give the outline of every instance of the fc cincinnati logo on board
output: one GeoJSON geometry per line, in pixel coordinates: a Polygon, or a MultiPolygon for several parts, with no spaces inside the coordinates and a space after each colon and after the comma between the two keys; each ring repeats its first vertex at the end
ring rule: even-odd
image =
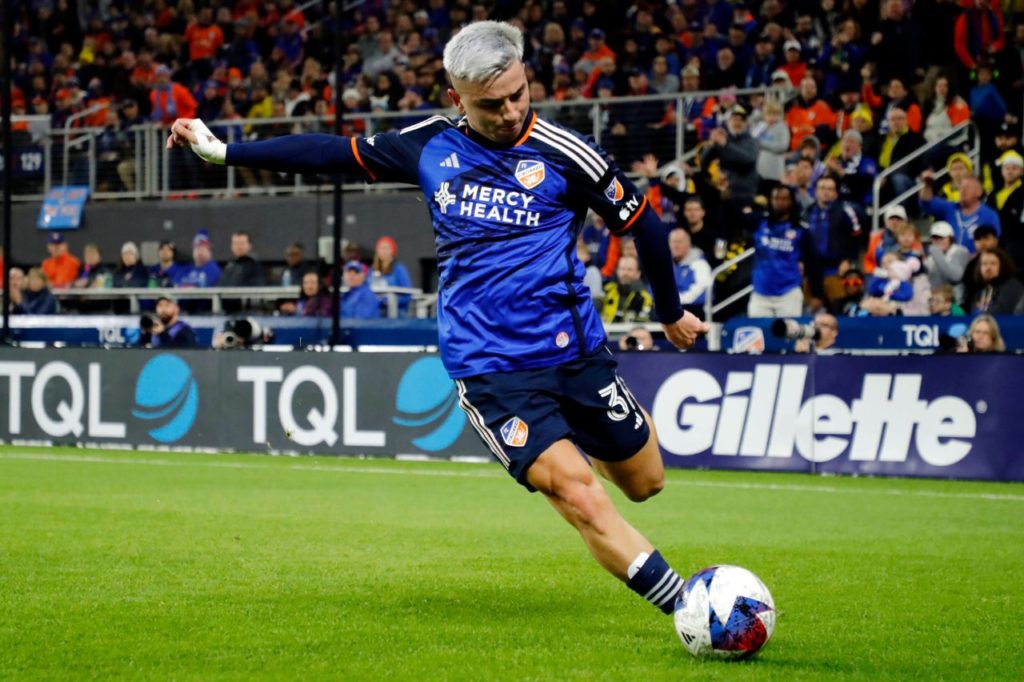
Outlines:
{"type": "Polygon", "coordinates": [[[518,162],[515,172],[515,177],[522,186],[527,189],[532,189],[540,184],[545,179],[545,166],[543,162],[534,160],[522,160],[518,162]]]}
{"type": "Polygon", "coordinates": [[[528,425],[516,416],[506,421],[500,430],[503,441],[508,445],[512,447],[521,447],[526,444],[528,436],[528,425]]]}
{"type": "Polygon", "coordinates": [[[614,177],[611,182],[604,192],[605,197],[614,203],[616,203],[622,199],[624,194],[623,188],[619,181],[614,177]]]}

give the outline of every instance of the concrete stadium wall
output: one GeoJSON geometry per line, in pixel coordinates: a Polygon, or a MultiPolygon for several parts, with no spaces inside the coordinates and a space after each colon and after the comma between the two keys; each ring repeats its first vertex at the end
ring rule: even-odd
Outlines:
{"type": "MultiPolygon", "coordinates": [[[[309,197],[251,197],[239,199],[211,199],[129,202],[92,202],[87,205],[82,229],[66,233],[71,250],[79,256],[85,243],[98,243],[106,262],[116,262],[122,242],[129,240],[140,242],[173,239],[183,257],[188,257],[192,237],[200,227],[210,231],[215,259],[224,260],[230,257],[230,234],[233,229],[246,229],[253,235],[258,257],[268,260],[281,260],[286,245],[297,240],[305,243],[308,254],[315,254],[318,237],[331,235],[332,196],[328,193],[309,197]]],[[[399,257],[410,270],[415,285],[420,285],[422,273],[420,258],[433,258],[433,234],[428,212],[417,192],[365,193],[345,194],[343,238],[358,242],[369,257],[377,237],[386,234],[395,238],[399,246],[399,257]]],[[[37,263],[46,257],[46,233],[36,227],[40,204],[14,204],[12,263],[37,263]]]]}

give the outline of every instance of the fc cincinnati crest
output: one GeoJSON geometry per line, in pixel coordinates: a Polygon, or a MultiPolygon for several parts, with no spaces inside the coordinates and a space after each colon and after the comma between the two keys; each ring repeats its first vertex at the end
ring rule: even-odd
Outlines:
{"type": "Polygon", "coordinates": [[[518,417],[513,417],[504,423],[500,430],[504,442],[511,447],[521,447],[526,444],[528,436],[528,425],[518,417]]]}
{"type": "Polygon", "coordinates": [[[605,197],[614,203],[616,203],[622,199],[624,194],[623,188],[619,181],[614,177],[611,182],[604,192],[605,197]]]}
{"type": "Polygon", "coordinates": [[[543,162],[534,160],[522,160],[518,162],[515,172],[515,177],[522,186],[527,189],[532,189],[540,184],[545,179],[545,166],[543,162]]]}

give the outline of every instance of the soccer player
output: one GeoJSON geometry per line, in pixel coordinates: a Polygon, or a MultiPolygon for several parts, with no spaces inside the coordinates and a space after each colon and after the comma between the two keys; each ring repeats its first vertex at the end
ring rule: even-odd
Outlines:
{"type": "Polygon", "coordinates": [[[399,130],[364,138],[309,134],[227,145],[216,139],[199,119],[177,119],[166,144],[187,146],[208,162],[294,173],[360,173],[369,181],[400,181],[421,186],[431,213],[439,266],[438,322],[442,360],[458,388],[462,406],[486,446],[518,482],[531,491],[539,491],[576,530],[601,566],[664,612],[671,613],[682,581],[651,543],[620,515],[578,447],[592,459],[593,467],[635,502],[654,496],[664,486],[664,470],[653,425],[617,373],[599,316],[583,283],[584,269],[574,252],[588,207],[601,214],[614,233],[632,235],[654,292],[655,308],[667,338],[679,348],[690,347],[709,326],[682,309],[676,289],[666,230],[644,196],[597,147],[574,132],[540,118],[530,107],[521,32],[510,24],[486,21],[465,26],[445,47],[444,62],[451,86],[448,92],[462,117],[455,121],[439,115],[399,130]]]}

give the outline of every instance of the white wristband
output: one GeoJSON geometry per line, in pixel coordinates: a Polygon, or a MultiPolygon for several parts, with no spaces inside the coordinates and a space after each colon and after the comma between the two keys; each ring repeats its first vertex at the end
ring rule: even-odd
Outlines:
{"type": "Polygon", "coordinates": [[[224,165],[226,158],[226,144],[218,140],[200,119],[193,119],[189,126],[190,130],[197,136],[197,142],[190,145],[193,151],[205,161],[219,165],[224,165]]]}

